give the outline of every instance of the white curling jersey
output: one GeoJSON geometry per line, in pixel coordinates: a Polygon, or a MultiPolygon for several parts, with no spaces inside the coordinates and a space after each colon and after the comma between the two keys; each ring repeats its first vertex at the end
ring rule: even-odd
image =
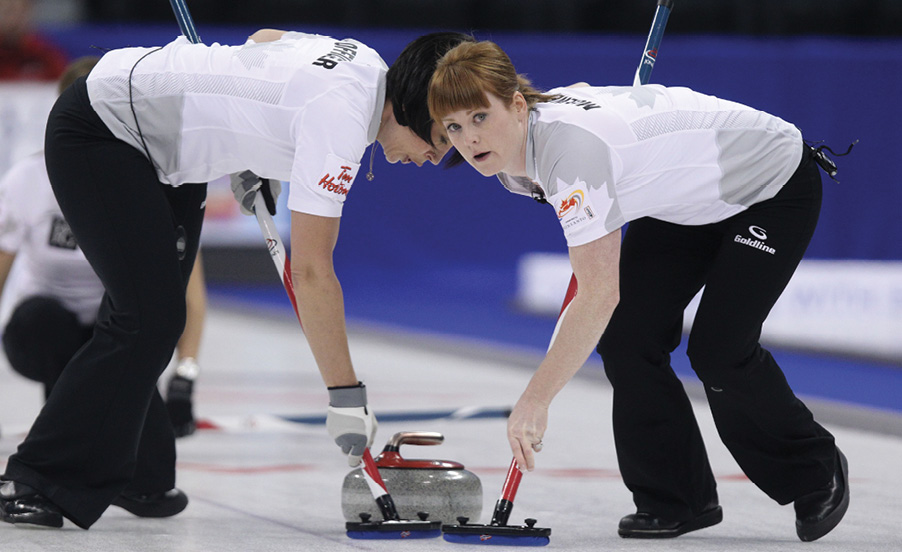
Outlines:
{"type": "Polygon", "coordinates": [[[102,284],[79,247],[61,212],[51,188],[42,154],[38,153],[23,159],[14,165],[0,181],[0,249],[16,256],[14,264],[16,276],[12,285],[3,290],[4,301],[14,306],[29,297],[39,295],[55,297],[69,310],[75,313],[82,324],[93,324],[104,292],[102,284]]]}
{"type": "Polygon", "coordinates": [[[86,80],[91,104],[114,135],[149,155],[161,182],[173,185],[211,180],[248,169],[261,177],[290,181],[289,209],[330,218],[340,216],[343,203],[356,175],[365,148],[375,140],[384,104],[386,64],[374,50],[356,41],[288,31],[279,41],[258,43],[249,40],[242,46],[192,44],[182,36],[162,48],[127,48],[106,53],[86,80]]]}
{"type": "Polygon", "coordinates": [[[646,216],[682,225],[701,225],[721,221],[775,195],[800,165],[803,143],[800,130],[778,117],[735,103],[681,88],[648,85],[636,87],[605,87],[557,88],[547,93],[556,96],[551,102],[539,103],[530,116],[527,140],[526,169],[529,179],[499,174],[500,180],[510,191],[526,195],[543,194],[556,211],[570,247],[588,243],[618,229],[627,222],[646,216]]]}

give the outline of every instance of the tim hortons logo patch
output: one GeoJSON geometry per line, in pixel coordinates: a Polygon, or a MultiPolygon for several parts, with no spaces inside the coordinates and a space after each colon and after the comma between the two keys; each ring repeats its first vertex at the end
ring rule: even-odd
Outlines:
{"type": "Polygon", "coordinates": [[[347,195],[359,169],[360,165],[340,158],[334,155],[329,154],[319,180],[316,187],[330,195],[334,194],[343,198],[347,195]]]}

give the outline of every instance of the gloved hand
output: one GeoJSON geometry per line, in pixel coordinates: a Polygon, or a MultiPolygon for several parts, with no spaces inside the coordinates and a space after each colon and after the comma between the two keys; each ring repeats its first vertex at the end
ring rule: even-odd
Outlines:
{"type": "Polygon", "coordinates": [[[182,360],[176,368],[176,372],[170,379],[167,386],[166,401],[166,408],[176,437],[181,437],[193,434],[196,429],[196,423],[193,413],[193,407],[192,398],[194,381],[199,373],[199,367],[194,359],[189,357],[182,360]]]}
{"type": "Polygon", "coordinates": [[[235,197],[239,204],[241,212],[246,215],[254,215],[254,204],[257,192],[262,192],[267,209],[272,216],[276,214],[276,202],[281,192],[282,186],[279,180],[261,178],[252,172],[248,170],[241,173],[231,174],[231,188],[235,197]]]}
{"type": "Polygon", "coordinates": [[[326,422],[327,430],[336,443],[348,457],[349,466],[355,467],[359,464],[366,448],[372,444],[378,425],[376,418],[367,405],[366,389],[362,382],[355,386],[335,387],[328,388],[330,400],[326,422]]]}

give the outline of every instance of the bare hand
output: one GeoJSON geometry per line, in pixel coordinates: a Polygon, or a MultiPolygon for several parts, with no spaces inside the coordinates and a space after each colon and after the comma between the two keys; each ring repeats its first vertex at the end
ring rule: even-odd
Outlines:
{"type": "Polygon", "coordinates": [[[534,453],[540,452],[543,447],[542,440],[547,427],[548,405],[529,398],[523,395],[515,406],[508,420],[508,438],[512,452],[521,471],[532,471],[535,467],[534,453]]]}

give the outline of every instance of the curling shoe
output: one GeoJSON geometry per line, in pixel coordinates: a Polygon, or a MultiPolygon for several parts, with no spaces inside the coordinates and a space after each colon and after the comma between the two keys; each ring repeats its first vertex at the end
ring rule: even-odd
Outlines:
{"type": "Polygon", "coordinates": [[[670,521],[646,512],[640,512],[628,515],[621,519],[619,524],[618,533],[622,538],[639,538],[652,539],[677,537],[688,532],[712,526],[721,522],[723,518],[722,510],[719,505],[715,505],[691,520],[683,521],[670,521]]]}
{"type": "Polygon", "coordinates": [[[796,531],[800,540],[807,542],[813,541],[825,535],[838,525],[848,509],[849,501],[848,472],[847,460],[843,453],[837,449],[837,455],[835,473],[829,485],[823,488],[803,496],[795,500],[794,507],[796,514],[796,531]]]}
{"type": "Polygon", "coordinates": [[[59,528],[63,527],[63,517],[59,508],[31,487],[11,480],[4,480],[0,486],[0,519],[5,522],[15,524],[26,524],[44,527],[59,528]]]}
{"type": "Polygon", "coordinates": [[[111,504],[118,506],[139,517],[160,518],[173,516],[184,510],[188,503],[188,496],[179,489],[174,488],[163,493],[145,494],[121,494],[111,504]]]}

